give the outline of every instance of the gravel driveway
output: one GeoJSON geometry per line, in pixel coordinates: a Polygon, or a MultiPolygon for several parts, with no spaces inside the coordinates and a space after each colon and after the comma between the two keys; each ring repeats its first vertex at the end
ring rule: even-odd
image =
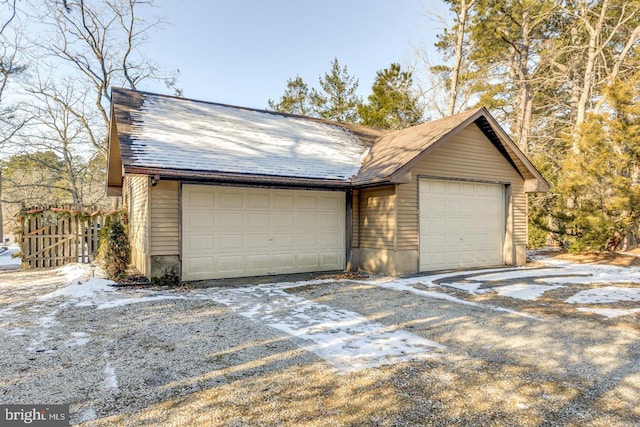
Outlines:
{"type": "Polygon", "coordinates": [[[381,425],[494,425],[537,426],[542,425],[617,426],[640,425],[640,268],[568,264],[547,260],[535,268],[486,270],[397,279],[380,277],[358,280],[324,280],[229,287],[164,289],[116,288],[79,265],[48,271],[0,272],[0,332],[2,336],[0,375],[0,403],[71,403],[71,424],[92,425],[247,425],[381,425]]]}

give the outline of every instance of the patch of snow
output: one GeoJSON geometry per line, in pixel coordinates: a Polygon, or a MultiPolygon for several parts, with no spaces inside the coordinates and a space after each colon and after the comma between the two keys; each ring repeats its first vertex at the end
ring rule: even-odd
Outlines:
{"type": "Polygon", "coordinates": [[[0,253],[0,270],[9,270],[18,269],[21,264],[21,258],[13,258],[13,255],[21,251],[18,246],[13,245],[8,247],[0,253]]]}
{"type": "Polygon", "coordinates": [[[552,259],[545,261],[545,264],[553,265],[559,268],[559,275],[563,273],[564,277],[542,277],[538,279],[546,283],[569,284],[617,283],[640,283],[640,269],[631,267],[623,267],[608,265],[573,264],[566,261],[552,259]]]}
{"type": "Polygon", "coordinates": [[[466,291],[473,294],[474,293],[484,284],[480,282],[462,283],[455,282],[453,283],[443,283],[445,286],[461,290],[466,291]]]}
{"type": "Polygon", "coordinates": [[[77,422],[80,423],[92,421],[97,419],[98,417],[97,413],[93,407],[89,407],[89,408],[84,410],[78,415],[78,419],[77,422]]]}
{"type": "Polygon", "coordinates": [[[153,302],[163,300],[183,299],[186,297],[179,295],[174,296],[170,295],[156,295],[154,296],[143,297],[135,298],[123,298],[110,301],[99,304],[99,305],[95,308],[99,310],[120,307],[132,304],[147,302],[153,302]]]}
{"type": "Polygon", "coordinates": [[[488,274],[473,275],[473,279],[484,282],[489,281],[497,281],[517,279],[526,278],[530,277],[535,278],[552,275],[558,275],[560,271],[556,268],[549,268],[547,269],[530,269],[524,270],[522,269],[499,272],[488,274]]]}
{"type": "MultiPolygon", "coordinates": [[[[369,282],[376,286],[393,290],[409,292],[425,297],[449,301],[458,304],[467,305],[475,307],[508,313],[538,321],[542,321],[542,319],[531,315],[507,308],[484,304],[463,300],[442,292],[422,290],[414,288],[412,284],[425,284],[433,286],[439,286],[432,283],[436,280],[440,280],[445,275],[438,275],[419,278],[414,278],[394,280],[385,282],[381,281],[369,282]],[[438,279],[433,278],[438,277],[438,279]]],[[[451,272],[446,274],[454,276],[451,272]]],[[[454,275],[460,277],[460,273],[454,275]]],[[[364,281],[360,283],[368,283],[364,281]]]]}
{"type": "Polygon", "coordinates": [[[541,296],[547,291],[558,288],[565,287],[561,285],[543,285],[523,283],[501,286],[497,286],[480,290],[477,293],[495,292],[502,296],[504,296],[524,300],[535,300],[541,296]]]}
{"type": "Polygon", "coordinates": [[[565,302],[572,304],[587,304],[612,303],[622,301],[640,301],[640,288],[634,288],[614,287],[608,286],[606,287],[598,288],[581,291],[565,300],[565,302]]]}
{"type": "MultiPolygon", "coordinates": [[[[39,297],[39,299],[44,300],[52,299],[58,297],[62,297],[75,302],[75,306],[79,307],[96,305],[94,301],[102,295],[112,293],[117,290],[112,286],[116,283],[102,278],[93,278],[83,283],[77,282],[68,285],[48,294],[39,297]]],[[[67,277],[76,277],[79,270],[71,270],[67,277]]],[[[74,281],[77,279],[70,279],[74,281]]]]}
{"type": "Polygon", "coordinates": [[[72,338],[66,341],[65,343],[66,347],[81,346],[85,345],[92,340],[89,334],[82,332],[71,332],[72,338]]]}
{"type": "Polygon", "coordinates": [[[40,329],[49,328],[55,326],[58,322],[56,321],[56,317],[58,313],[57,310],[52,312],[47,315],[43,316],[38,319],[40,329]]]}
{"type": "Polygon", "coordinates": [[[594,313],[609,318],[613,318],[632,314],[640,312],[640,308],[628,309],[620,309],[598,308],[585,307],[576,308],[578,311],[594,313]]]}
{"type": "Polygon", "coordinates": [[[107,363],[104,369],[105,376],[104,385],[107,389],[117,392],[119,388],[117,378],[114,367],[109,363],[107,363]]]}
{"type": "Polygon", "coordinates": [[[78,281],[83,278],[87,278],[90,273],[89,266],[85,264],[72,263],[59,268],[58,271],[63,274],[67,282],[72,283],[70,282],[78,281]]]}
{"type": "MultiPolygon", "coordinates": [[[[214,289],[203,291],[197,295],[202,298],[214,300],[228,306],[235,312],[256,322],[282,331],[303,340],[305,348],[326,360],[342,371],[351,371],[409,360],[434,358],[434,349],[446,349],[443,345],[423,338],[400,329],[394,329],[379,323],[371,321],[357,313],[345,310],[340,310],[286,293],[283,289],[297,285],[291,283],[287,284],[253,286],[245,288],[223,289],[214,289]]],[[[302,282],[298,285],[308,285],[310,282],[302,282]]]]}

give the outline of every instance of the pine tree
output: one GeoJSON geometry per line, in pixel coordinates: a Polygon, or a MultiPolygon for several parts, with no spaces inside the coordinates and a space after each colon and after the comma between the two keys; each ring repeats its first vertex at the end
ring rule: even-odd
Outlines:
{"type": "Polygon", "coordinates": [[[369,95],[367,104],[361,104],[359,111],[362,121],[361,123],[365,125],[396,130],[408,127],[419,123],[421,119],[421,112],[418,106],[417,96],[412,93],[412,72],[402,71],[400,65],[393,62],[390,67],[377,72],[371,95],[369,95]]]}
{"type": "Polygon", "coordinates": [[[315,115],[322,118],[345,123],[357,123],[359,120],[358,108],[361,103],[361,99],[356,94],[359,82],[355,77],[349,75],[345,65],[342,69],[336,57],[332,62],[331,71],[318,79],[321,90],[312,89],[311,94],[311,104],[315,115]]]}
{"type": "Polygon", "coordinates": [[[570,150],[562,163],[562,173],[558,181],[558,205],[554,212],[556,221],[570,244],[570,249],[578,251],[586,249],[603,250],[614,236],[637,235],[640,223],[640,118],[640,109],[634,101],[636,95],[632,82],[625,83],[619,82],[609,89],[608,103],[615,114],[589,114],[580,127],[578,135],[568,136],[576,146],[577,151],[570,150]]]}
{"type": "Polygon", "coordinates": [[[270,99],[268,101],[268,109],[274,111],[285,113],[307,116],[311,113],[310,102],[310,96],[308,86],[298,74],[294,79],[288,79],[284,95],[280,99],[277,103],[270,99]]]}

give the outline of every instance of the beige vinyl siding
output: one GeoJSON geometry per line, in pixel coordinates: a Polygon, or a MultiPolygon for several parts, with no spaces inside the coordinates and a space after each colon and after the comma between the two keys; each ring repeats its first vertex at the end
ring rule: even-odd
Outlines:
{"type": "Polygon", "coordinates": [[[126,187],[125,203],[127,203],[129,215],[129,235],[131,250],[131,263],[144,275],[148,276],[150,271],[148,231],[149,225],[149,179],[147,176],[135,175],[129,175],[125,177],[125,189],[126,187]]]}
{"type": "Polygon", "coordinates": [[[360,190],[359,199],[360,220],[359,221],[359,247],[364,248],[386,249],[391,250],[395,250],[395,203],[396,199],[395,190],[395,186],[389,186],[377,188],[360,190]]]}
{"type": "Polygon", "coordinates": [[[398,205],[397,220],[397,246],[398,250],[418,250],[419,241],[418,218],[418,206],[417,177],[413,176],[411,184],[407,184],[397,185],[397,201],[398,205]]]}
{"type": "Polygon", "coordinates": [[[150,214],[151,222],[150,233],[151,237],[150,246],[150,255],[154,256],[159,255],[179,255],[180,251],[179,204],[179,183],[176,181],[169,181],[161,180],[155,187],[151,186],[151,193],[150,214]]]}
{"type": "Polygon", "coordinates": [[[502,183],[510,183],[513,197],[513,245],[526,245],[527,235],[527,198],[524,192],[524,180],[513,167],[486,137],[474,123],[466,128],[447,141],[430,153],[412,168],[412,183],[398,185],[398,247],[405,249],[418,249],[419,242],[418,215],[418,193],[417,188],[419,176],[461,179],[502,183]]]}
{"type": "Polygon", "coordinates": [[[352,198],[352,241],[351,243],[353,248],[359,247],[360,241],[360,231],[359,220],[360,216],[359,197],[360,192],[357,189],[353,191],[352,198]]]}

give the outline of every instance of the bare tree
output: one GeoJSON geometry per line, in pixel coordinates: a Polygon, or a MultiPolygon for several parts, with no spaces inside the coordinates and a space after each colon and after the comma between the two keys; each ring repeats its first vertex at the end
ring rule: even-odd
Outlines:
{"type": "Polygon", "coordinates": [[[449,73],[448,86],[447,116],[453,115],[456,111],[457,101],[460,88],[460,79],[466,56],[464,52],[466,41],[468,23],[471,18],[471,10],[478,0],[445,0],[445,2],[450,4],[450,10],[455,16],[454,20],[453,33],[449,33],[446,29],[438,45],[441,50],[446,50],[450,49],[452,53],[452,62],[449,73]]]}
{"type": "Polygon", "coordinates": [[[56,165],[57,173],[64,177],[66,188],[74,204],[84,204],[82,185],[86,180],[86,158],[92,155],[90,147],[86,142],[91,141],[95,146],[94,125],[88,120],[87,101],[91,88],[82,88],[69,78],[57,81],[47,81],[39,80],[38,87],[28,89],[35,102],[31,105],[25,107],[33,118],[29,126],[30,133],[22,136],[28,141],[25,145],[40,152],[53,152],[59,157],[60,163],[56,165]]]}
{"type": "Polygon", "coordinates": [[[591,2],[580,0],[578,4],[578,23],[587,36],[587,50],[581,94],[576,109],[575,129],[579,128],[585,120],[588,105],[593,98],[595,92],[600,95],[592,111],[597,115],[605,101],[603,94],[605,90],[615,84],[619,77],[621,68],[640,39],[640,5],[629,2],[625,2],[612,4],[609,0],[603,0],[599,11],[591,6],[591,2]]]}
{"type": "MultiPolygon", "coordinates": [[[[24,71],[25,67],[21,65],[18,56],[20,48],[20,37],[19,32],[10,26],[16,21],[17,12],[16,5],[16,0],[0,0],[0,8],[3,15],[8,17],[0,22],[0,149],[7,145],[24,123],[14,118],[10,107],[5,105],[5,93],[11,79],[16,75],[24,71]]],[[[4,227],[2,183],[2,170],[0,167],[0,245],[4,242],[3,226],[4,227]]]]}
{"type": "Polygon", "coordinates": [[[53,44],[40,46],[74,70],[80,72],[82,78],[91,83],[93,90],[92,96],[96,114],[101,118],[100,129],[93,128],[90,143],[99,151],[106,152],[106,132],[109,122],[110,86],[124,86],[134,89],[146,78],[159,78],[157,69],[147,58],[140,54],[139,49],[146,39],[148,33],[158,22],[147,23],[138,16],[138,10],[142,7],[152,6],[152,0],[66,0],[61,8],[57,1],[45,0],[53,12],[50,17],[44,18],[55,31],[56,39],[53,44]]]}

